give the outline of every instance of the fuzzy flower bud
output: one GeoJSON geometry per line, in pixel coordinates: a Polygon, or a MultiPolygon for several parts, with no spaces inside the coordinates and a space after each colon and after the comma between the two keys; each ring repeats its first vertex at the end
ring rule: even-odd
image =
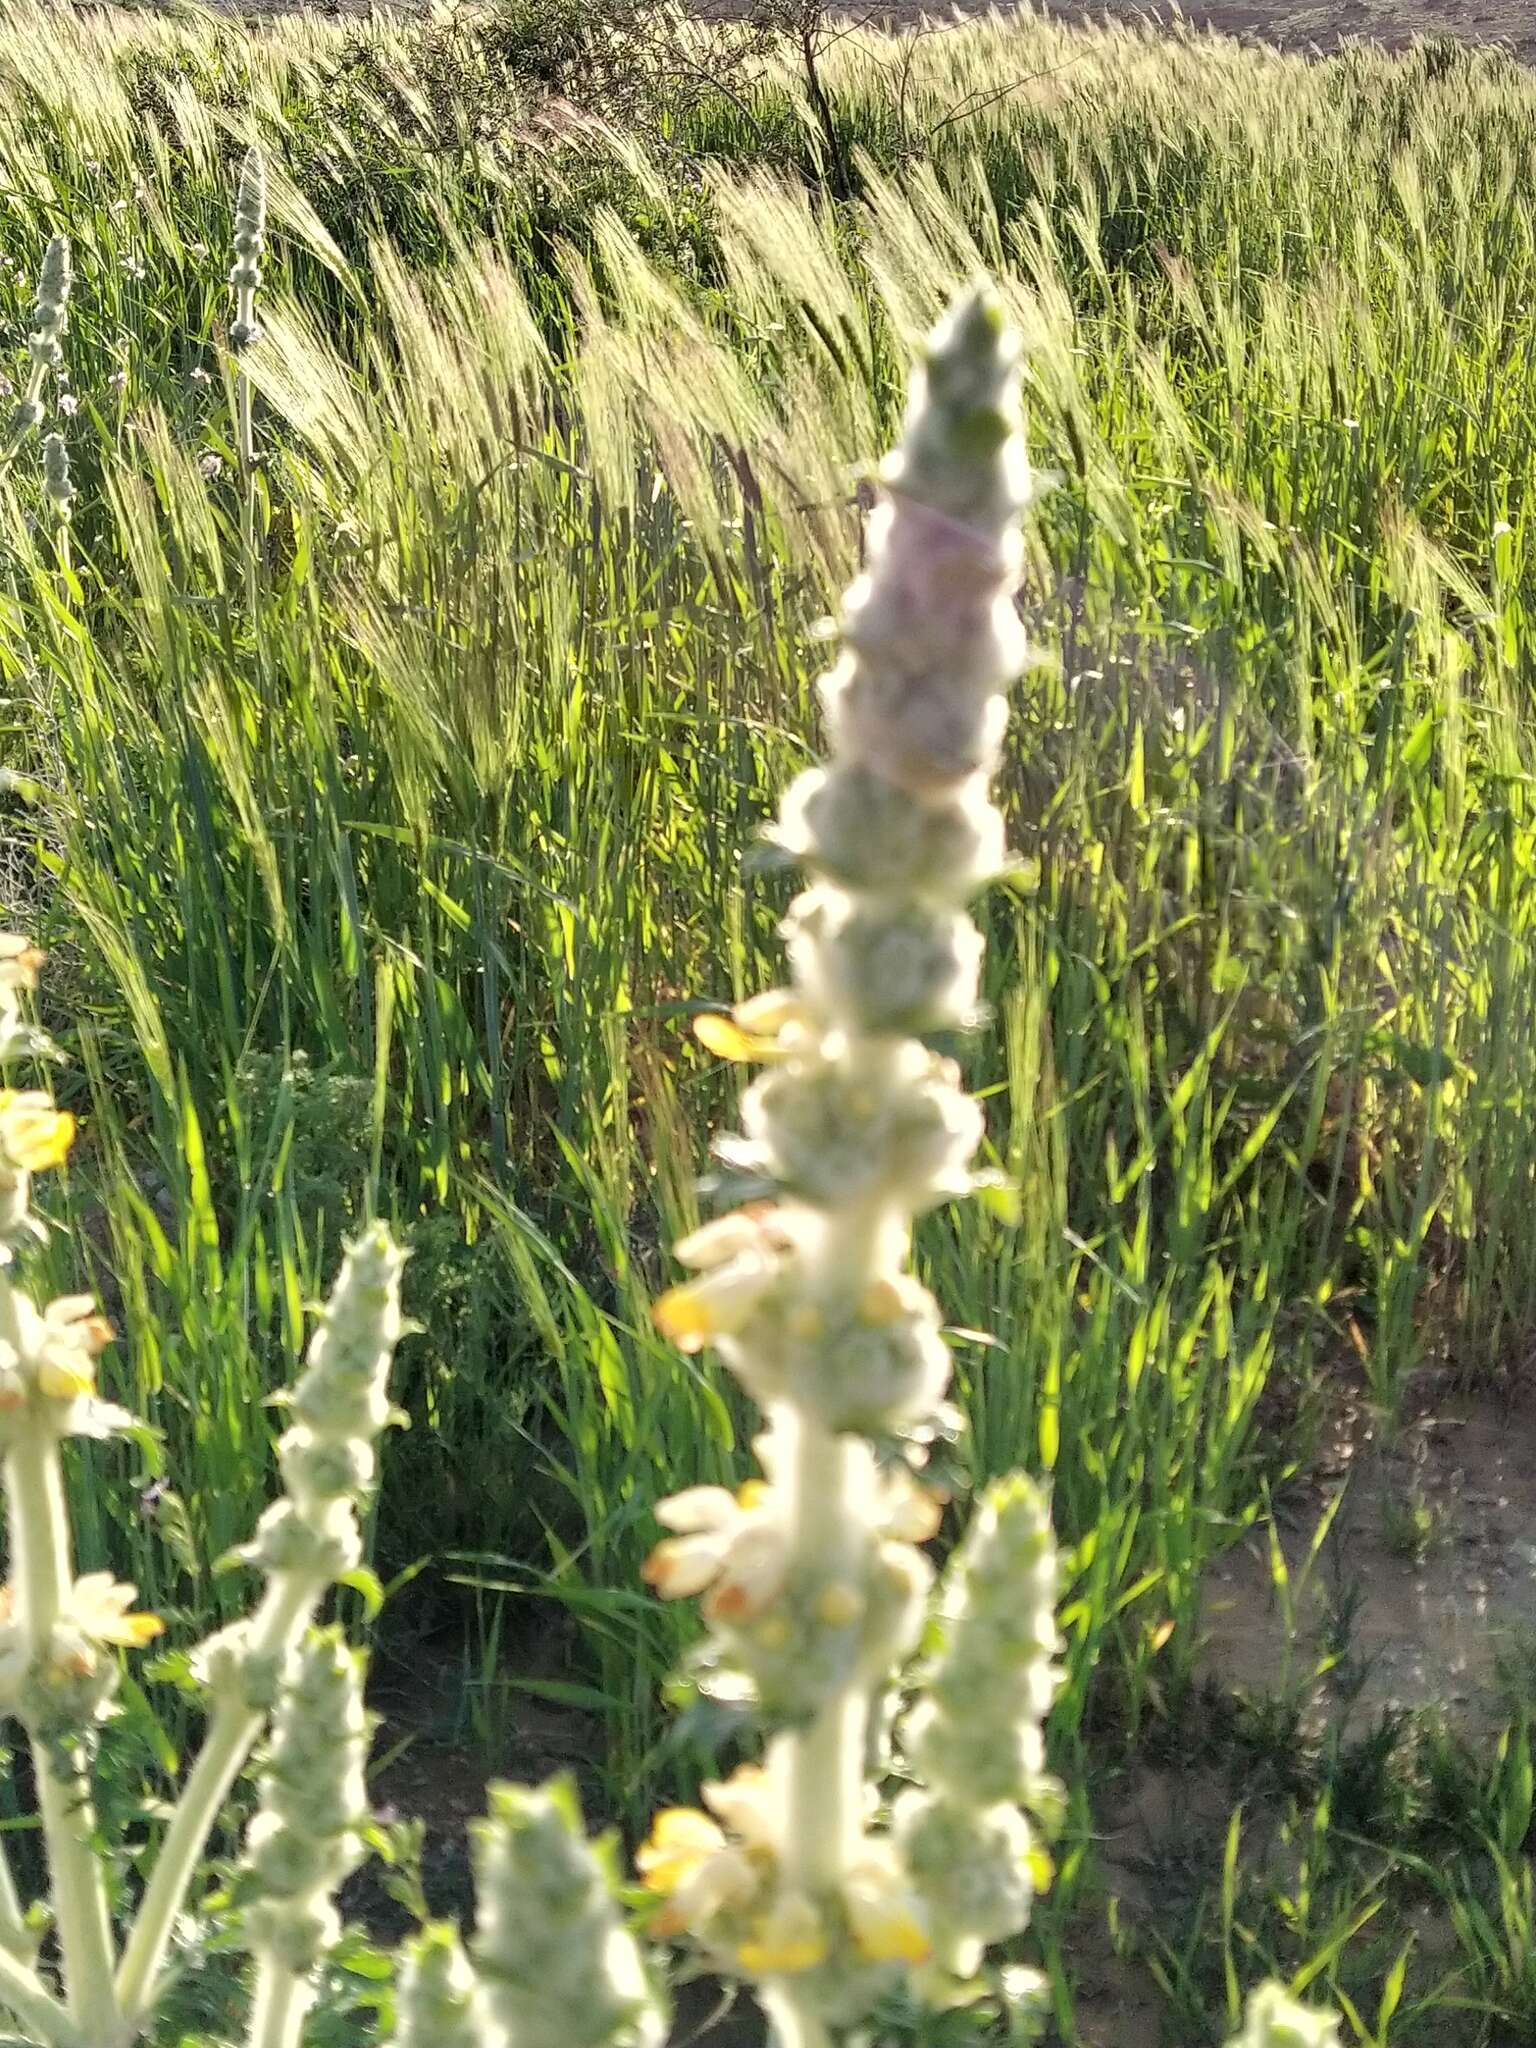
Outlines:
{"type": "Polygon", "coordinates": [[[72,281],[71,251],[68,238],[56,236],[50,240],[43,258],[37,296],[34,302],[28,346],[34,364],[57,370],[62,361],[62,340],[67,324],[68,303],[72,281]]]}
{"type": "Polygon", "coordinates": [[[875,1070],[854,1051],[843,1049],[777,1066],[753,1085],[742,1102],[743,1140],[720,1140],[716,1149],[728,1164],[768,1174],[808,1204],[832,1210],[883,1197],[916,1213],[970,1192],[970,1163],[983,1133],[980,1107],[960,1088],[957,1066],[909,1039],[875,1070]]]}
{"type": "Polygon", "coordinates": [[[243,161],[237,189],[233,243],[235,259],[228,277],[237,294],[237,314],[230,330],[230,346],[239,353],[259,339],[260,330],[254,315],[254,296],[263,279],[259,261],[265,249],[266,189],[264,160],[258,146],[250,146],[243,161]]]}
{"type": "Polygon", "coordinates": [[[1301,2005],[1275,1983],[1266,1983],[1254,1991],[1248,1999],[1241,2031],[1228,2048],[1338,2048],[1339,2022],[1334,2014],[1301,2005]]]}
{"type": "Polygon", "coordinates": [[[872,1036],[905,1035],[966,1027],[976,1021],[983,942],[980,932],[963,912],[921,901],[851,894],[820,885],[803,893],[792,906],[783,928],[791,960],[807,996],[835,1022],[872,1036]]]}
{"type": "Polygon", "coordinates": [[[70,520],[76,495],[72,484],[68,452],[62,436],[54,431],[45,437],[42,444],[43,468],[43,487],[57,522],[64,524],[70,520]]]}
{"type": "Polygon", "coordinates": [[[1017,516],[1031,497],[1031,477],[1016,422],[1016,350],[998,301],[981,291],[964,300],[934,336],[913,383],[905,439],[881,470],[886,497],[869,522],[869,572],[850,590],[843,612],[844,657],[822,686],[839,755],[919,798],[941,801],[991,765],[1007,718],[1001,692],[1023,668],[1028,649],[1012,602],[1022,558],[1017,516]]]}
{"type": "Polygon", "coordinates": [[[1054,1616],[1058,1564],[1046,1496],[1032,1480],[1017,1473],[992,1485],[975,1511],[966,1536],[945,1574],[938,1603],[942,1639],[920,1680],[921,1699],[906,1721],[904,1743],[921,1778],[972,1806],[985,1808],[1001,1802],[1029,1803],[1041,1794],[1044,1765],[1043,1725],[1061,1676],[1053,1660],[1059,1645],[1054,1616]]]}
{"type": "Polygon", "coordinates": [[[43,393],[49,371],[58,372],[63,362],[63,342],[72,277],[70,244],[65,236],[50,239],[44,255],[27,344],[31,364],[27,384],[13,412],[8,435],[12,448],[29,432],[40,426],[45,416],[43,393]]]}
{"type": "Polygon", "coordinates": [[[312,1338],[305,1368],[289,1401],[293,1423],[280,1440],[277,1453],[288,1496],[264,1513],[255,1537],[241,1554],[266,1571],[295,1571],[324,1580],[336,1578],[356,1566],[360,1552],[355,1504],[371,1485],[375,1474],[374,1440],[392,1417],[386,1384],[394,1349],[404,1329],[400,1306],[400,1278],[405,1256],[382,1225],[373,1225],[347,1248],[341,1271],[312,1338]]]}
{"type": "Polygon", "coordinates": [[[1030,1828],[1022,1812],[1008,1803],[980,1809],[921,1791],[910,1791],[897,1802],[892,1829],[914,1891],[923,1902],[936,1960],[944,1970],[961,1981],[974,1975],[986,1947],[1022,1931],[1028,1923],[1033,1895],[1030,1828]]]}
{"type": "Polygon", "coordinates": [[[557,1780],[538,1790],[503,1784],[490,1788],[490,1816],[474,1829],[478,1927],[474,1951],[490,2020],[518,2048],[661,2048],[667,2026],[647,1980],[638,1948],[622,1924],[603,1862],[583,1834],[576,1793],[569,1780],[557,1780]]]}
{"type": "Polygon", "coordinates": [[[806,771],[786,792],[769,838],[792,858],[848,888],[947,903],[963,902],[1005,867],[1003,817],[987,796],[985,776],[976,776],[937,800],[915,805],[911,794],[857,763],[806,771]]]}
{"type": "Polygon", "coordinates": [[[405,1947],[397,1988],[394,2048],[483,2048],[486,2036],[477,1983],[454,1928],[446,1923],[433,1923],[405,1947]]]}
{"type": "Polygon", "coordinates": [[[856,1298],[810,1305],[785,1287],[768,1294],[733,1332],[717,1339],[723,1357],[751,1396],[762,1406],[788,1396],[836,1433],[894,1434],[932,1415],[942,1400],[952,1372],[936,1299],[909,1274],[894,1272],[873,1277],[856,1298]]]}
{"type": "Polygon", "coordinates": [[[360,1663],[337,1628],[312,1632],[291,1661],[273,1721],[271,1741],[260,1783],[260,1807],[247,1832],[245,1860],[257,1895],[246,1914],[246,1935],[253,1951],[270,1953],[287,1972],[308,1973],[340,1934],[331,1894],[361,1857],[360,1829],[366,1818],[365,1767],[371,1726],[363,1707],[360,1663]]]}

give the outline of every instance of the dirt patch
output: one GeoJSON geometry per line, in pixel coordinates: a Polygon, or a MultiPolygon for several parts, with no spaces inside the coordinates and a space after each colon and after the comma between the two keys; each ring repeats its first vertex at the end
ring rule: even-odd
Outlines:
{"type": "MultiPolygon", "coordinates": [[[[1419,38],[1449,36],[1470,42],[1504,44],[1523,61],[1536,62],[1536,20],[1528,0],[1312,0],[1188,0],[1188,5],[1147,5],[1125,0],[1034,0],[1035,11],[1076,24],[1210,31],[1295,52],[1329,54],[1358,41],[1399,49],[1419,38]]],[[[990,11],[989,0],[958,0],[951,7],[924,0],[831,0],[831,10],[886,29],[942,31],[958,18],[990,11]]],[[[221,11],[254,18],[302,10],[293,0],[213,0],[221,11]]],[[[306,10],[325,16],[364,16],[372,10],[373,0],[311,0],[306,10]]],[[[744,0],[701,0],[705,12],[717,18],[745,10],[744,0]]],[[[408,8],[413,0],[396,0],[408,8]]]]}
{"type": "MultiPolygon", "coordinates": [[[[1204,29],[1297,52],[1331,53],[1353,42],[1375,42],[1394,49],[1419,38],[1446,35],[1473,42],[1505,44],[1524,61],[1536,61],[1536,19],[1527,0],[1322,0],[1322,4],[1307,4],[1307,0],[1190,0],[1187,6],[1148,7],[1125,0],[1100,0],[1090,7],[1081,0],[1036,0],[1039,12],[1076,23],[1204,29]]],[[[954,15],[923,0],[886,0],[871,17],[881,25],[908,30],[926,22],[932,28],[942,28],[954,15]]],[[[983,7],[962,5],[953,11],[960,14],[986,11],[983,7]]]]}
{"type": "Polygon", "coordinates": [[[1385,1443],[1361,1415],[1343,1432],[1322,1472],[1277,1519],[1273,1536],[1285,1569],[1277,1574],[1268,1529],[1255,1532],[1207,1578],[1201,1675],[1219,1687],[1255,1695],[1309,1689],[1358,1715],[1442,1706],[1456,1725],[1475,1735],[1500,1728],[1536,1670],[1536,1414],[1485,1396],[1427,1412],[1385,1443]]]}

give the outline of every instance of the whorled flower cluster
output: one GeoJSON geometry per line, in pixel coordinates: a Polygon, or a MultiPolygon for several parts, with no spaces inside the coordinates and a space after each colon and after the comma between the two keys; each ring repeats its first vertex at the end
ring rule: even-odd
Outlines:
{"type": "Polygon", "coordinates": [[[66,330],[72,277],[71,250],[67,237],[60,235],[49,240],[42,263],[37,294],[33,304],[27,345],[30,362],[28,379],[11,421],[10,436],[12,447],[41,424],[45,416],[43,395],[49,373],[57,373],[63,365],[63,338],[66,330]]]}
{"type": "MultiPolygon", "coordinates": [[[[400,1306],[400,1279],[406,1256],[382,1225],[374,1225],[347,1247],[340,1273],[311,1338],[305,1368],[287,1402],[292,1422],[278,1442],[278,1456],[285,1494],[264,1512],[253,1539],[237,1553],[274,1581],[285,1577],[318,1589],[354,1570],[362,1556],[357,1509],[376,1476],[376,1439],[394,1415],[386,1389],[394,1349],[405,1327],[400,1306]]],[[[252,1651],[250,1624],[238,1623],[205,1643],[197,1658],[199,1672],[216,1697],[232,1687],[254,1706],[271,1706],[281,1674],[272,1656],[252,1651]]]]}
{"type": "Polygon", "coordinates": [[[585,1840],[574,1786],[564,1779],[536,1789],[504,1784],[491,1786],[489,1816],[473,1828],[478,1930],[472,1947],[486,2022],[480,2048],[660,2048],[667,2035],[666,2019],[651,1989],[637,1944],[621,1920],[601,1851],[585,1840]]]}
{"type": "Polygon", "coordinates": [[[78,1738],[106,1713],[119,1681],[118,1650],[143,1647],[162,1633],[163,1625],[157,1615],[133,1610],[137,1588],[114,1582],[110,1573],[95,1573],[76,1578],[43,1640],[35,1641],[19,1620],[13,1587],[0,1587],[0,1713],[13,1714],[47,1744],[78,1738]]]}
{"type": "Polygon", "coordinates": [[[892,1816],[893,1834],[913,1885],[926,1905],[933,1967],[924,1991],[934,2003],[975,1976],[985,1948],[1022,1930],[1028,1924],[1036,1872],[1042,1864],[1026,1813],[1052,1824],[1058,1817],[1061,1791],[1045,1771],[1044,1723],[1058,1686],[1056,1621],[1057,1557],[1046,1495],[1033,1481],[1018,1473],[988,1489],[943,1580],[937,1615],[938,1644],[916,1677],[916,1700],[900,1731],[901,1750],[917,1785],[898,1796],[892,1816]]]}
{"type": "Polygon", "coordinates": [[[365,1776],[370,1726],[363,1704],[360,1660],[337,1628],[311,1631],[286,1668],[260,1781],[258,1810],[247,1831],[244,1858],[253,1894],[244,1916],[248,1942],[259,1957],[271,1957],[283,1972],[306,1977],[341,1933],[332,1893],[362,1856],[361,1832],[368,1818],[365,1776]]]}
{"type": "Polygon", "coordinates": [[[66,526],[72,518],[76,494],[73,483],[67,448],[62,435],[52,431],[44,437],[42,447],[43,490],[56,525],[66,526]]]}
{"type": "Polygon", "coordinates": [[[264,161],[259,147],[252,145],[245,155],[237,187],[233,244],[235,258],[228,279],[236,294],[236,314],[229,333],[230,346],[237,354],[249,348],[259,339],[260,329],[255,317],[255,295],[262,281],[260,261],[265,249],[266,207],[266,178],[264,161]]]}

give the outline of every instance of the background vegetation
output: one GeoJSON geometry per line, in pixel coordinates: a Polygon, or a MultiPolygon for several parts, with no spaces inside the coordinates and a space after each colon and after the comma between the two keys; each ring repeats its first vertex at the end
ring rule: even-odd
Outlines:
{"type": "MultiPolygon", "coordinates": [[[[415,1316],[373,1542],[395,1594],[378,1626],[381,1699],[394,1721],[516,1769],[532,1745],[570,1742],[621,1820],[690,1777],[726,1732],[658,1706],[683,1623],[637,1587],[660,1491],[741,1468],[743,1421],[722,1374],[671,1354],[647,1323],[664,1241],[696,1212],[697,1135],[727,1098],[687,1024],[770,971],[775,883],[740,862],[815,727],[816,619],[857,560],[859,460],[888,435],[907,342],[978,263],[999,274],[1030,337],[1031,440],[1057,483],[1039,518],[1027,601],[1045,660],[1021,696],[1009,790],[1020,877],[989,913],[994,1028],[964,1048],[1018,1205],[937,1218],[923,1248],[958,1324],[961,1484],[1028,1456],[1050,1471],[1077,1570],[1057,1758],[1079,1791],[1044,1941],[1091,1956],[1104,1905],[1089,1787],[1192,1756],[1259,1802],[1263,1822],[1187,1846],[1150,1927],[1121,1924],[1183,2040],[1216,2038],[1261,1966],[1316,1977],[1370,2039],[1521,2039],[1536,2023],[1526,1735],[1474,1755],[1432,1721],[1353,1722],[1311,1667],[1273,1698],[1213,1696],[1199,1653],[1205,1569],[1268,1510],[1348,1391],[1390,1419],[1426,1373],[1485,1388],[1524,1365],[1536,1308],[1536,1082],[1529,487],[1536,447],[1536,83],[1501,53],[1439,45],[1311,63],[1214,42],[992,17],[911,37],[691,28],[512,0],[493,13],[359,24],[10,9],[0,29],[0,314],[18,362],[42,244],[67,231],[78,268],[61,417],[79,499],[62,554],[29,447],[0,486],[4,917],[43,940],[70,1060],[55,1085],[85,1123],[50,1261],[61,1288],[85,1265],[123,1331],[111,1370],[164,1434],[141,1448],[138,1500],[80,1478],[85,1564],[109,1563],[163,1610],[208,1615],[235,1585],[212,1569],[270,1489],[270,1411],[342,1232],[371,1205],[412,1230],[415,1316]],[[257,350],[259,563],[247,579],[227,331],[233,167],[253,134],[270,155],[273,252],[257,350]]],[[[181,1741],[180,1706],[156,1692],[117,1731],[128,1803],[181,1741]]]]}

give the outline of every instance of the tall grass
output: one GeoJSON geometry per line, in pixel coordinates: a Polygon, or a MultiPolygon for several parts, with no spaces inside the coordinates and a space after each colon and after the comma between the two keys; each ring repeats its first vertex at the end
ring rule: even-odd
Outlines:
{"type": "Polygon", "coordinates": [[[1013,742],[1012,833],[1030,859],[988,933],[999,1032],[966,1049],[1017,1204],[936,1220],[923,1250],[955,1315],[967,1479],[1031,1458],[1054,1473],[1059,1527],[1079,1570],[1059,1739],[1168,1712],[1193,1673],[1203,1572],[1299,1454],[1329,1373],[1360,1361],[1385,1410],[1426,1358],[1487,1378],[1523,1357],[1536,1308],[1532,892],[1528,495],[1536,446],[1536,241],[1523,176],[1536,140],[1536,88],[1504,59],[1432,50],[1321,63],[1000,16],[897,43],[850,34],[827,71],[861,179],[846,205],[814,196],[814,136],[789,73],[688,115],[694,179],[630,141],[498,145],[436,132],[419,103],[382,96],[400,29],[371,25],[365,71],[341,29],[301,19],[269,28],[18,10],[0,28],[0,312],[18,326],[46,234],[74,238],[72,565],[61,573],[28,460],[3,485],[8,910],[54,949],[73,1029],[64,1096],[86,1115],[67,1255],[90,1254],[123,1325],[116,1369],[165,1432],[136,1515],[87,1488],[76,1526],[160,1607],[225,1599],[209,1567],[267,1494],[268,1393],[342,1227],[369,1203],[424,1233],[403,1392],[416,1427],[392,1447],[375,1537],[387,1573],[427,1558],[532,1616],[510,1668],[485,1663],[474,1694],[484,1730],[519,1685],[602,1706],[612,1800],[629,1809],[688,1768],[652,1706],[678,1625],[629,1592],[666,1484],[737,1468],[742,1418],[711,1367],[680,1365],[650,1333],[645,1304],[694,1201],[684,1135],[717,1115],[719,1083],[687,1041],[688,990],[726,1000],[755,984],[771,933],[735,865],[813,728],[814,623],[857,549],[855,452],[885,441],[905,346],[979,259],[1000,274],[1031,341],[1031,433],[1060,484],[1046,507],[1027,602],[1062,658],[1034,680],[1013,742]],[[225,286],[235,163],[256,134],[270,161],[265,336],[242,360],[256,391],[262,576],[249,596],[225,286]]]}

